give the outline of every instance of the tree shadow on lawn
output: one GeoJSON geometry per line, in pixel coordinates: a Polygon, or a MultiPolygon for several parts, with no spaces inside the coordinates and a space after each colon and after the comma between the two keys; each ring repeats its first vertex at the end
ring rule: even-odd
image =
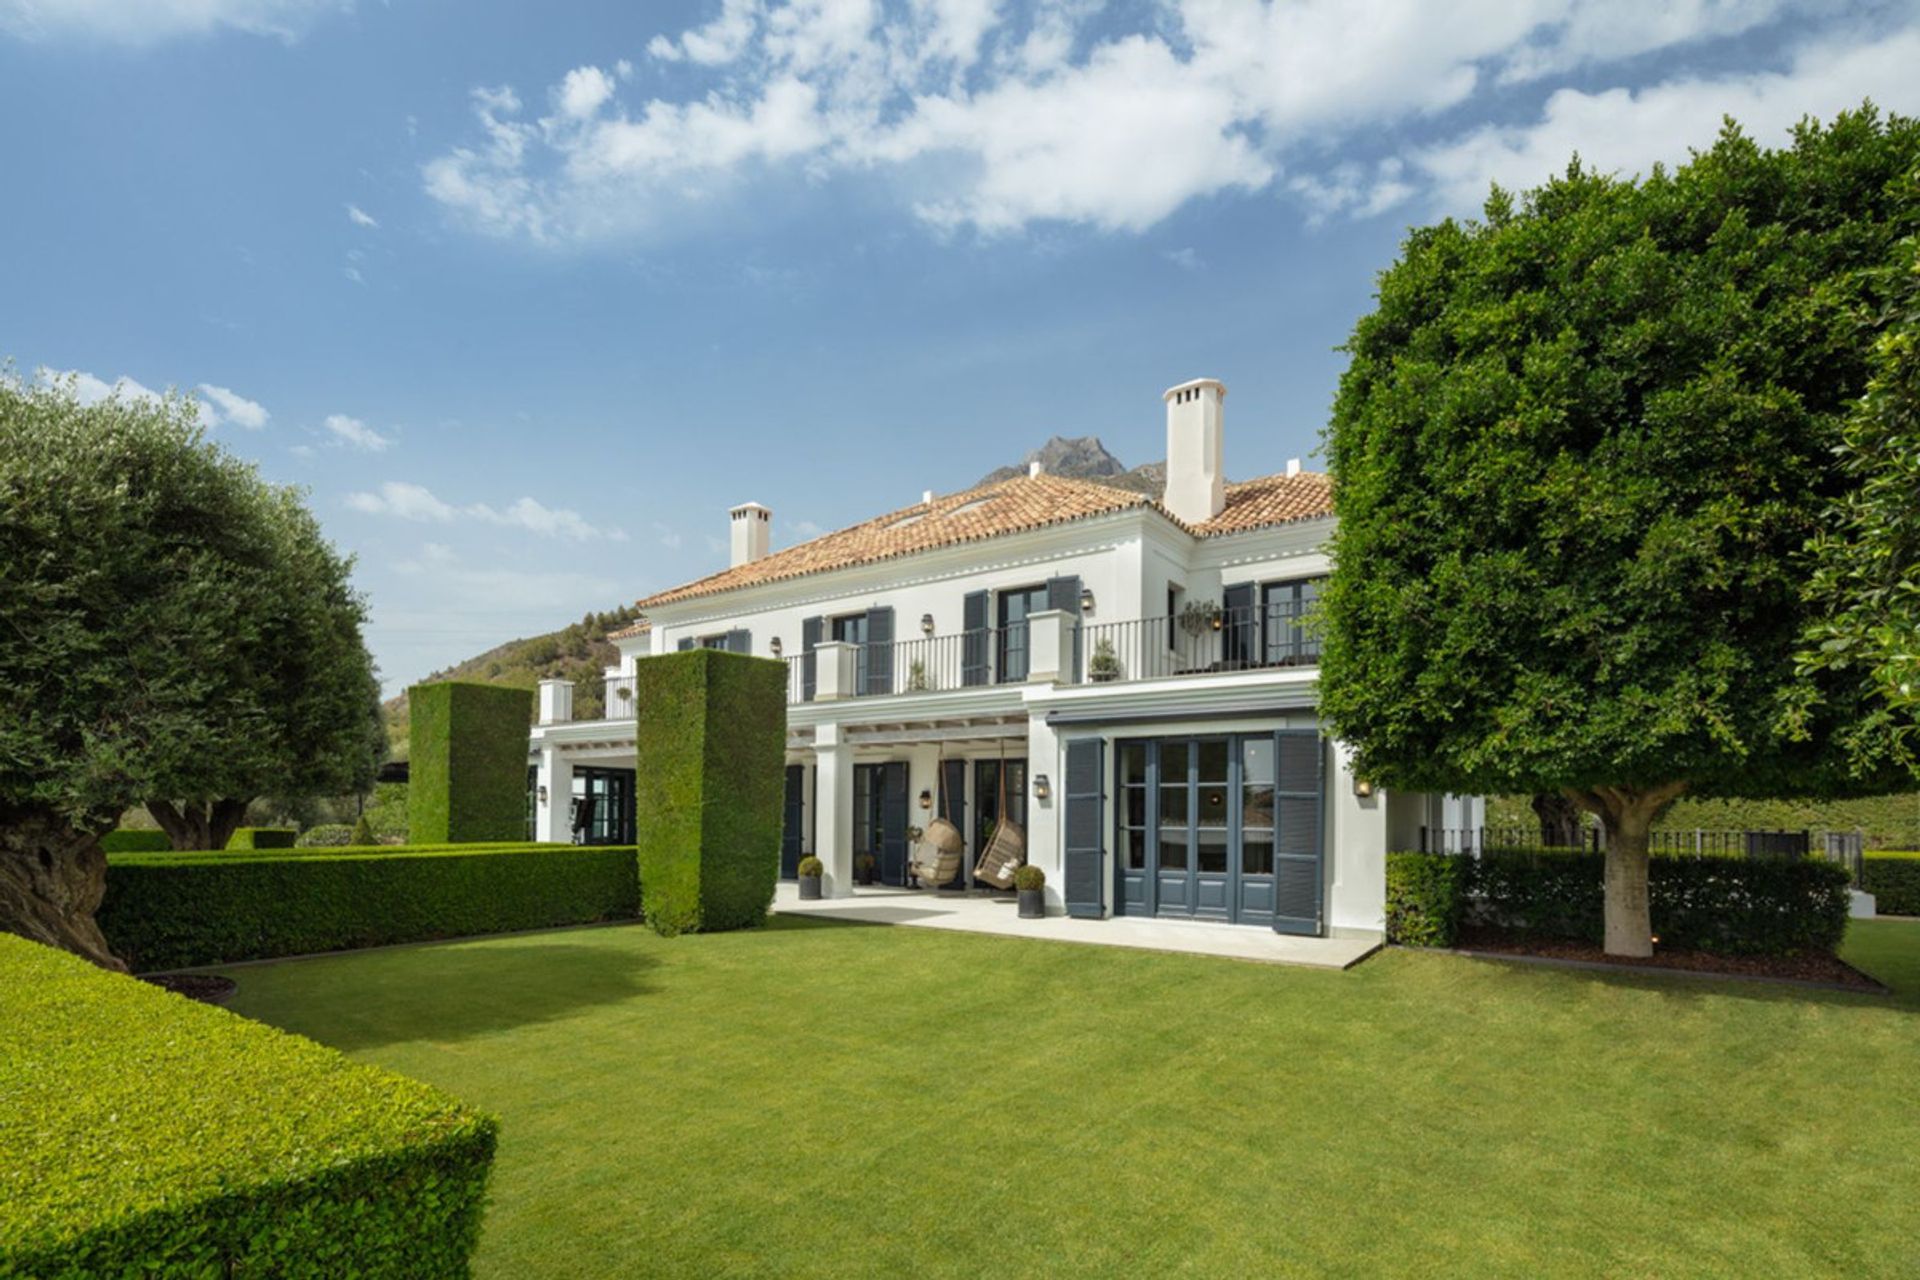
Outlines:
{"type": "Polygon", "coordinates": [[[403,947],[372,954],[317,958],[228,972],[239,983],[232,1010],[347,1051],[373,1050],[404,1042],[456,1043],[480,1036],[565,1019],[588,1009],[618,1003],[654,990],[646,975],[660,960],[631,948],[599,942],[530,938],[403,947]]]}

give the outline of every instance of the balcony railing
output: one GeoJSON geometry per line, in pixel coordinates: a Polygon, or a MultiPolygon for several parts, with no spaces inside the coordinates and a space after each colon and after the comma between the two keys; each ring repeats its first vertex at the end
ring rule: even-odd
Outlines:
{"type": "Polygon", "coordinates": [[[1318,666],[1321,648],[1312,606],[1288,602],[1236,610],[1194,610],[1178,615],[1082,625],[1080,671],[1085,682],[1102,683],[1275,668],[1318,666]]]}

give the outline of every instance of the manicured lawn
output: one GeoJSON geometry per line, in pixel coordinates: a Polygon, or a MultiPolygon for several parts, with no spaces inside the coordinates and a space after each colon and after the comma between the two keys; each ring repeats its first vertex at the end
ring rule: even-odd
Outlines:
{"type": "Polygon", "coordinates": [[[438,1085],[503,1117],[500,1157],[478,1270],[486,1277],[768,1274],[1058,1275],[1909,1276],[1920,1274],[1920,923],[1856,925],[1848,955],[1904,993],[1894,1000],[1686,980],[1632,980],[1393,951],[1344,974],[928,931],[789,921],[760,932],[662,941],[639,926],[515,937],[242,969],[235,1008],[438,1085]]]}

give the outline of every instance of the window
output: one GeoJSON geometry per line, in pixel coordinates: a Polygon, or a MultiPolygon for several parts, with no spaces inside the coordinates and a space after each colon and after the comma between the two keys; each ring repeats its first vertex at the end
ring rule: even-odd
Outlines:
{"type": "Polygon", "coordinates": [[[867,690],[869,677],[868,616],[865,612],[833,618],[829,622],[831,640],[857,645],[855,690],[863,693],[867,690]]]}
{"type": "Polygon", "coordinates": [[[1121,804],[1119,814],[1119,842],[1122,865],[1129,871],[1145,871],[1147,863],[1147,748],[1144,742],[1122,743],[1119,752],[1119,781],[1121,793],[1121,804]]]}
{"type": "Polygon", "coordinates": [[[700,648],[725,650],[728,646],[728,638],[726,634],[722,634],[700,637],[697,643],[700,648]]]}
{"type": "Polygon", "coordinates": [[[999,644],[998,680],[1003,683],[1024,681],[1030,672],[1030,654],[1028,616],[1047,609],[1047,589],[1042,585],[999,592],[998,600],[999,644]]]}
{"type": "Polygon", "coordinates": [[[1170,583],[1166,589],[1166,647],[1169,652],[1175,652],[1179,650],[1177,629],[1182,589],[1170,583]]]}
{"type": "Polygon", "coordinates": [[[1276,667],[1317,663],[1321,646],[1313,617],[1324,578],[1308,578],[1264,584],[1262,590],[1264,626],[1265,663],[1276,667]]]}

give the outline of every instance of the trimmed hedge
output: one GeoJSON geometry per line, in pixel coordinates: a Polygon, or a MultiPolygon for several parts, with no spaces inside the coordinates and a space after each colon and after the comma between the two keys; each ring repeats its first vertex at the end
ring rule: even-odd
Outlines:
{"type": "Polygon", "coordinates": [[[91,966],[76,956],[0,934],[0,991],[5,992],[6,1048],[0,1060],[0,1277],[462,1277],[480,1231],[497,1123],[427,1086],[350,1060],[334,1050],[91,966]]]}
{"type": "Polygon", "coordinates": [[[1897,915],[1920,915],[1920,852],[1886,851],[1866,854],[1863,863],[1863,882],[1861,888],[1875,897],[1877,913],[1897,915]]]}
{"type": "Polygon", "coordinates": [[[101,838],[100,847],[107,853],[171,850],[171,841],[164,831],[155,830],[116,829],[101,838]]]}
{"type": "Polygon", "coordinates": [[[469,682],[448,682],[414,685],[409,691],[410,744],[408,798],[409,840],[421,843],[460,843],[525,840],[529,733],[533,694],[527,690],[469,682]]]}
{"type": "Polygon", "coordinates": [[[240,827],[234,831],[224,847],[228,850],[242,851],[292,848],[295,844],[298,834],[293,828],[240,827]]]}
{"type": "Polygon", "coordinates": [[[781,662],[703,648],[648,658],[636,665],[636,752],[643,765],[636,775],[636,819],[640,872],[649,924],[663,935],[764,925],[776,885],[783,816],[786,721],[786,668],[781,662]]]}
{"type": "MultiPolygon", "coordinates": [[[[1486,924],[1530,937],[1574,939],[1598,944],[1604,940],[1604,854],[1533,851],[1487,851],[1477,858],[1456,855],[1400,853],[1388,857],[1388,941],[1420,946],[1449,945],[1462,924],[1486,924]]],[[[1666,947],[1745,955],[1781,955],[1836,951],[1846,932],[1850,899],[1848,875],[1840,865],[1820,860],[1660,857],[1649,860],[1649,893],[1653,930],[1666,947]]]]}
{"type": "Polygon", "coordinates": [[[137,969],[147,971],[638,917],[639,891],[633,847],[503,846],[382,847],[221,853],[132,854],[109,858],[105,898],[96,917],[113,951],[137,969]]]}

